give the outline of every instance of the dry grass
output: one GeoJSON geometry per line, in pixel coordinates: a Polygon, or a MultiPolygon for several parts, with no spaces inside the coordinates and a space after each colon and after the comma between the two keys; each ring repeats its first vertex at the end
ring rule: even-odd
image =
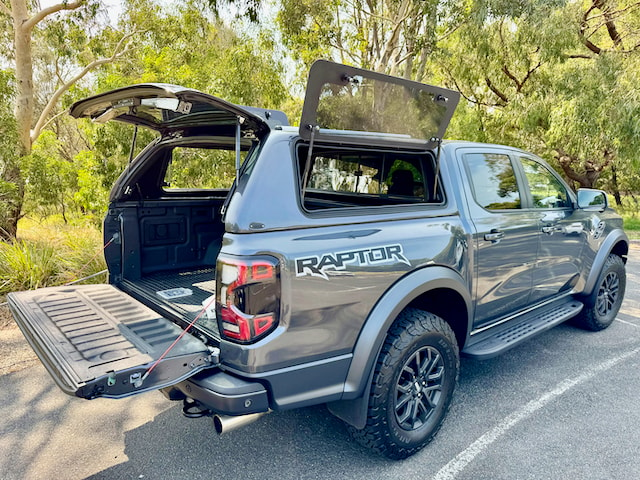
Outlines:
{"type": "MultiPolygon", "coordinates": [[[[0,243],[0,295],[13,291],[28,290],[45,286],[60,285],[106,269],[102,252],[102,236],[96,228],[90,226],[57,224],[23,221],[20,225],[18,239],[11,243],[0,243]]],[[[94,281],[103,281],[103,278],[98,278],[94,281]]]]}

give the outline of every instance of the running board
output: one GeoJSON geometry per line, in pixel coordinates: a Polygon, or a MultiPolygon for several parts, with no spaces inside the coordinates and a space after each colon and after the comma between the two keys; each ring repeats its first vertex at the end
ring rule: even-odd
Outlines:
{"type": "Polygon", "coordinates": [[[576,300],[572,299],[559,304],[555,303],[530,312],[522,316],[478,334],[477,337],[472,337],[467,346],[463,349],[462,355],[477,359],[486,359],[494,357],[559,324],[577,315],[583,309],[583,304],[576,300]]]}

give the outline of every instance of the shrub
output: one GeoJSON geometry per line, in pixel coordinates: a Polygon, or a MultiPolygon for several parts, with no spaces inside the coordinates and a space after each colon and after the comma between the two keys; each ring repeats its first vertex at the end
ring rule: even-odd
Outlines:
{"type": "MultiPolygon", "coordinates": [[[[61,285],[101,271],[106,268],[101,246],[102,242],[100,233],[96,228],[85,226],[36,224],[24,219],[20,226],[21,238],[11,243],[0,242],[0,294],[12,291],[33,289],[45,286],[61,285]]],[[[105,281],[102,275],[91,280],[95,282],[105,281]]]]}

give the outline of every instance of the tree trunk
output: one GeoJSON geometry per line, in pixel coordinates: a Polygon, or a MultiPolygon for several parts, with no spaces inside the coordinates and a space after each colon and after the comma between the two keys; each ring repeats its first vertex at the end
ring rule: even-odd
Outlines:
{"type": "Polygon", "coordinates": [[[33,73],[33,68],[31,42],[31,30],[23,25],[30,19],[26,0],[11,0],[14,31],[15,69],[17,92],[15,111],[19,140],[19,152],[20,156],[28,155],[31,151],[31,144],[30,131],[32,126],[34,110],[33,73]]]}
{"type": "Polygon", "coordinates": [[[560,148],[556,148],[556,158],[566,178],[577,183],[582,188],[595,188],[596,183],[601,175],[603,169],[611,163],[612,155],[607,152],[604,152],[602,164],[598,164],[594,161],[582,160],[575,156],[569,154],[560,148]],[[576,170],[577,166],[581,171],[576,170]]]}
{"type": "Polygon", "coordinates": [[[15,239],[17,232],[17,224],[21,214],[25,187],[24,182],[19,165],[13,162],[9,163],[11,164],[6,165],[2,176],[2,180],[16,186],[16,191],[12,193],[11,198],[7,199],[7,218],[0,217],[0,240],[10,240],[15,239]]]}
{"type": "Polygon", "coordinates": [[[3,176],[3,180],[17,186],[13,197],[8,202],[8,214],[6,218],[0,219],[0,238],[8,240],[16,237],[17,230],[17,223],[21,216],[25,187],[25,183],[20,166],[20,159],[31,153],[31,145],[30,130],[32,125],[34,108],[33,99],[33,72],[31,46],[31,29],[23,27],[30,17],[26,0],[11,0],[11,9],[14,33],[15,71],[17,95],[14,111],[18,136],[18,143],[16,147],[17,161],[6,167],[3,176]]]}
{"type": "Polygon", "coordinates": [[[622,206],[622,202],[621,195],[619,188],[618,180],[617,176],[617,172],[616,168],[614,164],[611,165],[612,173],[612,191],[617,206],[620,207],[622,206]]]}

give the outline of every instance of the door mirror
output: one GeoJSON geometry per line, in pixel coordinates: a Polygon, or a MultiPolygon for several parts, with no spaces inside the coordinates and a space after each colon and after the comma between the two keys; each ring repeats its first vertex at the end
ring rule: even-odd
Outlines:
{"type": "Polygon", "coordinates": [[[601,211],[608,207],[608,202],[606,192],[599,190],[582,188],[577,191],[578,209],[595,210],[601,211]]]}

